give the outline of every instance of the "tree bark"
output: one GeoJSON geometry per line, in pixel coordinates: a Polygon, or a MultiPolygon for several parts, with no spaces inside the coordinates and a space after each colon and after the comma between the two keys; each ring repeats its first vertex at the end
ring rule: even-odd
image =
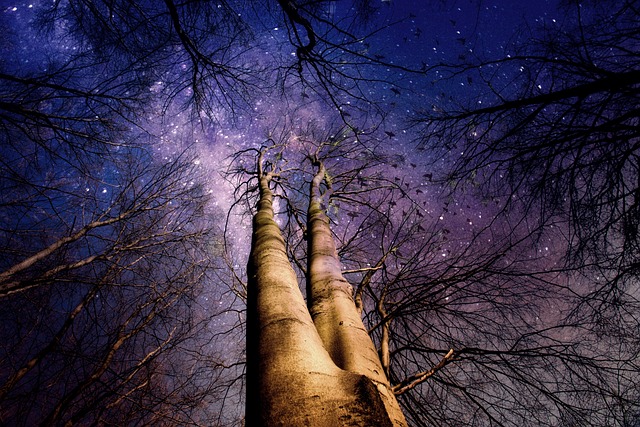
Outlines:
{"type": "Polygon", "coordinates": [[[280,229],[274,220],[272,204],[273,194],[269,188],[270,174],[265,175],[259,166],[259,185],[260,195],[257,212],[253,219],[253,235],[248,267],[247,362],[246,426],[307,426],[330,427],[347,425],[352,426],[401,426],[406,425],[396,421],[397,416],[389,417],[386,403],[377,381],[373,381],[367,376],[341,369],[336,365],[325,348],[312,320],[299,288],[296,276],[289,262],[280,229]]]}

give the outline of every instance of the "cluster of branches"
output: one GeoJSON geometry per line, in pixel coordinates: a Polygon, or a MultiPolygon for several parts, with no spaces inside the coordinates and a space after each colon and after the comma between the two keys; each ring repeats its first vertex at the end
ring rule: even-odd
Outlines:
{"type": "Polygon", "coordinates": [[[357,125],[351,115],[359,114],[360,118],[372,115],[385,115],[382,106],[371,102],[371,87],[380,84],[395,86],[395,82],[382,77],[376,71],[382,66],[407,73],[420,73],[421,71],[408,65],[398,64],[386,59],[382,52],[376,51],[370,47],[378,35],[403,22],[402,18],[388,23],[384,13],[380,13],[382,3],[369,0],[356,1],[347,8],[342,5],[337,5],[335,1],[297,2],[278,0],[287,30],[290,44],[296,49],[295,54],[296,59],[294,64],[282,64],[283,75],[282,82],[287,83],[295,76],[293,88],[298,87],[307,98],[311,92],[326,102],[327,106],[338,112],[345,124],[357,125]]]}
{"type": "MultiPolygon", "coordinates": [[[[209,264],[204,242],[213,237],[199,224],[205,199],[199,189],[183,186],[194,170],[180,162],[158,168],[135,152],[126,164],[130,169],[103,187],[95,188],[95,182],[77,182],[82,177],[52,169],[46,159],[38,158],[46,174],[62,173],[66,176],[41,182],[23,182],[3,197],[2,214],[6,220],[2,232],[2,271],[0,279],[2,312],[1,402],[3,422],[47,425],[82,422],[139,423],[176,422],[196,410],[192,399],[207,397],[207,388],[199,389],[188,369],[204,362],[202,354],[182,353],[184,348],[191,350],[203,339],[202,330],[207,323],[193,314],[209,264]]],[[[13,184],[15,177],[2,176],[3,185],[13,184]]]]}
{"type": "MultiPolygon", "coordinates": [[[[170,160],[157,158],[153,135],[140,131],[150,116],[139,113],[148,101],[149,87],[145,79],[130,79],[146,70],[143,66],[124,71],[128,63],[108,55],[117,51],[107,44],[87,46],[72,38],[76,48],[67,56],[63,45],[54,45],[51,60],[25,62],[19,55],[2,64],[0,71],[0,306],[0,422],[5,425],[56,425],[79,424],[142,425],[199,425],[216,421],[217,390],[220,362],[211,346],[210,320],[218,312],[203,306],[204,288],[212,269],[216,235],[206,220],[210,213],[208,193],[200,183],[202,171],[190,150],[181,151],[170,160]]],[[[50,31],[60,31],[63,17],[57,17],[50,31]]],[[[82,6],[74,2],[69,8],[82,6]]]]}
{"type": "Polygon", "coordinates": [[[94,68],[100,73],[95,88],[102,92],[109,85],[138,103],[153,100],[166,110],[175,102],[194,107],[195,113],[213,115],[222,110],[234,111],[250,102],[250,94],[263,80],[261,74],[264,70],[249,61],[247,55],[252,51],[253,30],[238,9],[239,5],[234,2],[218,2],[217,7],[201,2],[178,3],[168,0],[163,2],[145,1],[133,3],[126,1],[103,1],[55,2],[39,11],[38,27],[48,36],[61,39],[75,67],[80,64],[94,68]]]}
{"type": "MultiPolygon", "coordinates": [[[[384,61],[384,57],[369,51],[370,39],[395,23],[372,23],[381,5],[371,0],[359,1],[354,8],[337,7],[334,1],[305,2],[283,1],[264,1],[247,3],[242,1],[220,1],[214,6],[203,2],[147,1],[133,3],[126,1],[83,1],[76,2],[56,2],[42,12],[40,21],[50,34],[60,37],[60,26],[64,25],[68,42],[85,48],[91,53],[83,57],[93,65],[100,63],[110,79],[101,85],[115,83],[132,98],[140,101],[162,91],[167,107],[175,100],[194,107],[197,114],[204,113],[219,119],[219,111],[238,113],[247,107],[252,107],[256,97],[281,88],[280,96],[290,97],[291,90],[304,98],[326,99],[330,108],[354,108],[360,102],[362,109],[358,113],[370,114],[371,104],[367,95],[369,86],[375,82],[372,73],[367,71],[382,65],[395,68],[402,68],[384,61]],[[271,30],[280,27],[286,29],[287,38],[265,37],[271,30]],[[145,93],[138,89],[145,86],[153,89],[145,93]]],[[[345,110],[342,114],[344,122],[351,122],[350,113],[345,110]]]]}
{"type": "Polygon", "coordinates": [[[459,67],[458,72],[480,74],[487,83],[485,95],[494,101],[488,106],[456,100],[462,109],[434,107],[433,111],[422,111],[414,117],[424,134],[423,144],[432,148],[450,150],[457,145],[455,152],[465,153],[453,159],[453,165],[444,178],[458,184],[482,181],[484,190],[493,195],[518,201],[526,211],[546,222],[561,217],[569,221],[569,262],[573,265],[594,264],[608,280],[601,293],[624,287],[625,279],[637,275],[638,239],[638,109],[640,74],[640,57],[638,51],[638,10],[635,2],[619,1],[612,4],[590,4],[589,9],[573,3],[567,7],[565,19],[555,26],[546,28],[526,45],[513,46],[507,57],[459,67]],[[496,76],[504,75],[508,83],[500,83],[496,76]]]}
{"type": "MultiPolygon", "coordinates": [[[[553,267],[560,275],[552,281],[556,287],[561,279],[571,293],[558,303],[565,308],[563,322],[574,325],[589,337],[586,351],[609,368],[622,385],[618,386],[610,379],[601,384],[586,382],[582,392],[570,397],[566,386],[549,401],[554,405],[555,398],[574,400],[571,409],[551,412],[564,424],[629,425],[637,422],[638,375],[634,360],[639,352],[638,319],[638,196],[638,132],[639,80],[638,24],[640,16],[636,2],[622,1],[583,4],[568,2],[561,10],[564,16],[533,32],[528,42],[511,45],[503,57],[452,66],[453,80],[466,76],[485,85],[478,98],[454,99],[450,105],[435,105],[429,110],[422,109],[413,118],[423,134],[420,144],[440,153],[450,161],[451,168],[442,172],[441,180],[458,195],[465,192],[503,201],[503,215],[520,216],[534,226],[538,239],[550,239],[557,250],[564,250],[564,259],[553,267]],[[608,395],[606,407],[597,405],[585,394],[608,395]]],[[[562,336],[549,350],[559,356],[546,369],[551,372],[574,361],[577,349],[562,336]]],[[[604,366],[588,375],[581,370],[591,369],[592,362],[583,361],[563,375],[574,386],[587,379],[603,379],[604,366]]],[[[500,370],[499,377],[510,383],[515,375],[500,370]]],[[[536,400],[549,388],[548,384],[538,388],[536,400]]],[[[554,384],[562,377],[558,371],[549,381],[554,384]]],[[[499,356],[507,360],[517,356],[515,352],[499,356]]],[[[480,363],[475,371],[487,370],[480,363]]],[[[530,336],[537,342],[543,335],[530,336]]]]}

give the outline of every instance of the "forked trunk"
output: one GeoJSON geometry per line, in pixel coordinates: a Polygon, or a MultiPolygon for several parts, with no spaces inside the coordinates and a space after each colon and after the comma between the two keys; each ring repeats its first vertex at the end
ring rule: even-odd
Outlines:
{"type": "MultiPolygon", "coordinates": [[[[366,369],[351,372],[334,363],[316,329],[298,286],[297,278],[289,262],[281,232],[273,217],[272,194],[269,188],[269,175],[260,174],[260,196],[257,213],[254,217],[252,245],[248,267],[247,372],[246,425],[250,427],[293,426],[405,426],[401,411],[391,414],[387,386],[382,376],[365,374],[366,369]]],[[[376,356],[374,351],[373,355],[368,352],[366,358],[376,356]]]]}

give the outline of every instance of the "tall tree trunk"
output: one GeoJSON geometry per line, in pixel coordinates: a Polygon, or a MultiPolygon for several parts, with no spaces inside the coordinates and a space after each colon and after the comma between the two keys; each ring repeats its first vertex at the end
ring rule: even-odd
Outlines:
{"type": "Polygon", "coordinates": [[[392,391],[374,344],[364,326],[359,312],[354,301],[352,287],[342,274],[341,266],[327,215],[322,207],[324,196],[320,189],[321,182],[326,182],[330,192],[330,185],[324,165],[316,161],[317,172],[311,184],[307,222],[308,246],[307,294],[309,310],[319,334],[334,363],[342,369],[365,376],[375,385],[384,404],[389,418],[395,425],[400,426],[406,423],[395,396],[392,391]]]}
{"type": "Polygon", "coordinates": [[[299,288],[296,276],[289,262],[280,230],[273,217],[272,194],[269,188],[270,174],[264,174],[259,166],[260,194],[257,212],[254,216],[252,246],[248,266],[247,365],[246,425],[251,427],[260,426],[306,426],[331,427],[344,425],[355,426],[403,426],[387,414],[387,405],[381,395],[379,384],[366,376],[340,369],[327,352],[312,320],[299,288]]]}

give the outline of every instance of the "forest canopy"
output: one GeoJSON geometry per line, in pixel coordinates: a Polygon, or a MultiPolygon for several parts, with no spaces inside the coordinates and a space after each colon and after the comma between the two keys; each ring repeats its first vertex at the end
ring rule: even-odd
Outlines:
{"type": "Polygon", "coordinates": [[[5,31],[0,48],[0,422],[4,425],[242,425],[254,391],[250,373],[264,368],[252,360],[252,289],[257,264],[255,223],[268,198],[293,286],[300,290],[331,359],[340,366],[361,366],[331,347],[332,336],[319,321],[323,297],[312,270],[320,222],[336,279],[362,325],[363,342],[370,342],[374,369],[411,426],[636,426],[640,421],[640,291],[637,277],[640,270],[640,3],[630,0],[544,3],[469,2],[224,0],[214,2],[82,0],[21,3],[0,8],[0,25],[5,31]]]}

